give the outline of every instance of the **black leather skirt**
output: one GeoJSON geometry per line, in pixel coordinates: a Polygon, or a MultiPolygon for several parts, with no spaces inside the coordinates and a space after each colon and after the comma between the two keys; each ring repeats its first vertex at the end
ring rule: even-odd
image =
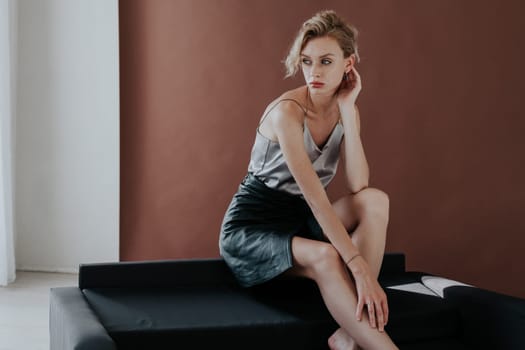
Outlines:
{"type": "Polygon", "coordinates": [[[326,240],[322,231],[305,200],[301,197],[267,187],[261,180],[249,173],[241,183],[226,212],[221,228],[219,244],[221,254],[241,285],[247,287],[265,282],[281,274],[294,265],[291,247],[292,236],[296,235],[311,239],[326,240]]]}

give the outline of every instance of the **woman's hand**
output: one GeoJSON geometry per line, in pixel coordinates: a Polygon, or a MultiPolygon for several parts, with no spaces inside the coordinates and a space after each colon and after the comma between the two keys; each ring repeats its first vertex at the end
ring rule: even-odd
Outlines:
{"type": "Polygon", "coordinates": [[[386,295],[376,279],[371,275],[367,262],[360,256],[350,262],[349,267],[355,281],[358,298],[356,313],[357,320],[361,320],[365,305],[367,309],[370,325],[373,329],[377,327],[379,331],[383,332],[388,319],[389,310],[386,295]]]}
{"type": "Polygon", "coordinates": [[[353,67],[348,74],[348,78],[342,81],[342,82],[337,93],[337,102],[341,111],[349,111],[353,110],[355,104],[362,87],[361,82],[361,78],[355,67],[353,67]]]}

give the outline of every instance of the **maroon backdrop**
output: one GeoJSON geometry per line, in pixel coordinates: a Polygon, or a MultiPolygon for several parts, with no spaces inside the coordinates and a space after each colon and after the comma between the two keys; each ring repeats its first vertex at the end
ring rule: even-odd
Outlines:
{"type": "MultiPolygon", "coordinates": [[[[412,1],[261,1],[225,0],[203,1],[150,1],[128,0],[120,2],[121,128],[121,260],[209,257],[218,256],[218,233],[224,211],[246,170],[256,124],[267,103],[285,90],[302,83],[300,78],[283,81],[284,69],[281,62],[300,24],[319,9],[332,8],[354,23],[360,31],[361,72],[364,87],[358,102],[362,116],[362,136],[371,170],[371,184],[389,193],[392,204],[387,250],[406,252],[409,268],[438,274],[490,289],[525,297],[525,265],[521,253],[525,245],[525,185],[523,96],[525,51],[522,24],[524,9],[523,1],[466,1],[444,0],[412,1]]],[[[344,189],[340,173],[328,191],[332,199],[344,189]]]]}

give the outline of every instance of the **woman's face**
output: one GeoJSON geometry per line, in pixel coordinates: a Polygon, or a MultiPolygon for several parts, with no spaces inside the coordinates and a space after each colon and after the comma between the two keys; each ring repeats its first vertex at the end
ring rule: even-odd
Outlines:
{"type": "Polygon", "coordinates": [[[301,65],[304,77],[311,94],[322,95],[334,94],[339,87],[342,81],[344,73],[349,71],[353,62],[353,54],[348,58],[344,58],[343,52],[336,39],[328,36],[310,39],[301,53],[301,65]]]}

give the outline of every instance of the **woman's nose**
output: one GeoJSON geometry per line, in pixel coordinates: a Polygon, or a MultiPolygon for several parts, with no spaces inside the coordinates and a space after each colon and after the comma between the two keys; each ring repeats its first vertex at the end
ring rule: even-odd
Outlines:
{"type": "Polygon", "coordinates": [[[312,77],[316,77],[316,78],[320,77],[320,72],[318,68],[314,68],[313,70],[312,68],[311,75],[312,77]]]}

